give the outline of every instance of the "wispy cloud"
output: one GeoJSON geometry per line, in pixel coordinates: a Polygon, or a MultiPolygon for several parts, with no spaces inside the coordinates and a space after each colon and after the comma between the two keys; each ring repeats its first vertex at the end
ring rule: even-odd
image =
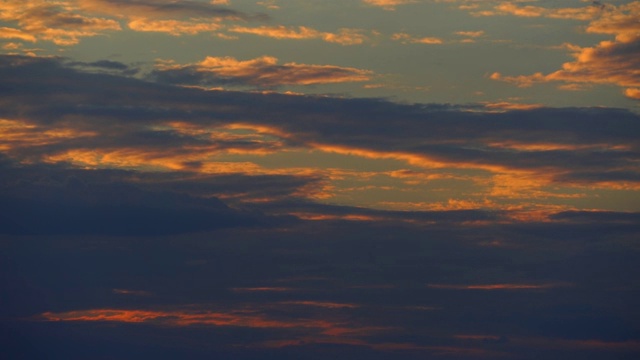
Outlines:
{"type": "MultiPolygon", "coordinates": [[[[640,85],[640,74],[637,70],[640,66],[640,55],[638,51],[640,39],[638,32],[639,27],[636,20],[640,15],[640,2],[635,1],[630,3],[617,6],[611,5],[607,6],[603,9],[597,6],[573,9],[557,9],[551,12],[546,11],[542,8],[527,9],[515,8],[513,4],[509,5],[508,9],[519,9],[526,12],[527,16],[544,16],[576,19],[590,21],[585,31],[589,33],[616,35],[614,41],[603,41],[595,46],[582,48],[574,47],[572,55],[576,60],[562,64],[562,69],[548,74],[536,73],[531,75],[507,76],[499,72],[493,73],[490,78],[496,80],[512,83],[521,87],[528,87],[537,83],[556,82],[566,83],[560,89],[574,89],[576,84],[611,84],[625,88],[624,93],[628,98],[636,99],[635,92],[640,85]]],[[[526,16],[514,10],[514,14],[520,16],[526,16]]]]}
{"type": "Polygon", "coordinates": [[[132,1],[112,0],[82,0],[74,1],[68,0],[52,2],[43,0],[30,0],[24,1],[8,0],[3,2],[3,8],[0,12],[0,20],[16,24],[16,28],[6,27],[0,28],[0,38],[11,38],[34,42],[40,40],[51,41],[58,45],[67,46],[78,44],[81,38],[95,36],[122,30],[121,21],[127,21],[128,28],[135,31],[168,33],[175,36],[184,35],[192,35],[203,32],[215,32],[223,26],[223,21],[259,21],[266,20],[268,16],[261,14],[249,14],[219,6],[223,3],[206,3],[198,1],[152,1],[136,0],[132,1]]]}
{"type": "MultiPolygon", "coordinates": [[[[397,104],[375,99],[352,99],[215,91],[163,85],[112,75],[127,71],[123,63],[100,63],[108,72],[81,72],[86,66],[65,67],[60,59],[5,56],[4,78],[20,84],[3,110],[2,147],[5,154],[17,162],[150,172],[178,172],[174,185],[193,175],[199,178],[193,188],[210,189],[191,193],[198,196],[207,194],[254,206],[275,204],[282,200],[303,199],[314,201],[386,193],[404,196],[409,192],[417,193],[436,184],[437,191],[450,191],[463,184],[474,191],[435,199],[396,200],[381,198],[374,203],[384,208],[427,211],[499,210],[515,214],[500,218],[521,221],[544,218],[555,212],[576,209],[576,203],[586,201],[596,190],[632,191],[640,186],[640,176],[634,163],[637,158],[637,114],[614,109],[550,109],[532,105],[504,103],[448,107],[397,104]],[[369,172],[303,165],[272,167],[268,162],[281,156],[320,162],[331,157],[346,161],[393,162],[397,169],[410,169],[409,174],[389,170],[369,172]],[[65,99],[83,99],[79,101],[62,101],[27,92],[37,82],[39,88],[60,89],[59,83],[71,81],[65,88],[65,99]],[[32,68],[49,67],[48,77],[34,77],[32,68]],[[133,90],[139,95],[135,104],[124,95],[133,90]],[[259,105],[259,113],[243,105],[247,102],[259,105]],[[104,105],[104,90],[115,95],[104,105]],[[262,184],[262,190],[251,186],[251,181],[262,184]],[[397,126],[389,127],[390,117],[397,126]]],[[[162,64],[175,79],[163,81],[207,87],[221,82],[269,85],[309,81],[301,69],[324,71],[325,67],[274,65],[275,59],[261,58],[246,61],[224,58],[209,58],[193,65],[162,64]]],[[[314,220],[391,221],[427,223],[449,219],[445,217],[354,211],[344,215],[322,209],[288,207],[280,213],[314,220]]],[[[455,221],[488,221],[486,213],[450,214],[455,221]]]]}
{"type": "Polygon", "coordinates": [[[108,31],[121,30],[120,24],[113,19],[94,17],[79,12],[74,2],[68,1],[51,2],[42,0],[8,0],[3,2],[3,7],[0,11],[0,20],[16,24],[17,28],[3,28],[0,32],[5,37],[9,36],[23,40],[30,41],[42,40],[51,41],[58,45],[68,46],[77,44],[81,38],[99,35],[108,31]]]}
{"type": "Polygon", "coordinates": [[[154,1],[142,0],[78,0],[79,7],[86,10],[110,15],[118,17],[139,18],[182,18],[237,19],[248,20],[256,17],[261,18],[266,18],[266,15],[258,15],[254,16],[228,8],[219,6],[220,5],[226,5],[226,3],[209,3],[200,1],[188,0],[177,1],[167,0],[158,0],[154,1]]]}
{"type": "Polygon", "coordinates": [[[499,3],[491,10],[473,12],[471,13],[477,16],[514,15],[513,16],[536,18],[534,17],[544,17],[560,19],[585,20],[590,20],[598,16],[601,12],[603,7],[597,4],[590,4],[586,6],[575,8],[548,8],[532,5],[519,5],[517,1],[499,1],[499,3]]]}
{"type": "Polygon", "coordinates": [[[439,45],[444,43],[443,39],[436,37],[416,37],[406,33],[396,33],[391,36],[392,41],[393,40],[399,41],[405,44],[412,43],[420,44],[435,45],[439,45]]]}
{"type": "Polygon", "coordinates": [[[203,32],[214,32],[222,27],[221,23],[213,22],[185,21],[173,20],[157,20],[142,18],[131,20],[128,24],[129,28],[136,31],[147,32],[156,32],[167,33],[174,36],[187,35],[194,35],[203,32]]]}
{"type": "Polygon", "coordinates": [[[569,285],[557,284],[531,284],[509,283],[503,283],[499,284],[476,284],[462,285],[440,284],[428,284],[427,286],[430,288],[439,289],[462,290],[485,290],[489,291],[496,290],[541,290],[565,286],[569,285]]]}
{"type": "Polygon", "coordinates": [[[263,56],[258,58],[247,60],[238,60],[232,57],[208,57],[199,63],[182,65],[171,62],[159,62],[151,77],[160,81],[178,84],[207,86],[220,85],[244,85],[264,87],[275,87],[285,85],[307,85],[367,81],[373,77],[373,71],[329,65],[313,65],[291,62],[280,65],[277,58],[269,56],[263,56]]]}
{"type": "Polygon", "coordinates": [[[401,5],[409,4],[418,2],[415,0],[362,0],[364,3],[372,6],[376,6],[381,7],[386,10],[395,10],[396,6],[401,5]]]}
{"type": "Polygon", "coordinates": [[[356,29],[340,29],[335,33],[327,32],[323,32],[304,26],[295,27],[275,26],[247,27],[240,26],[229,27],[229,32],[250,34],[278,39],[291,39],[298,40],[319,39],[326,42],[335,43],[342,45],[355,45],[364,43],[367,39],[362,30],[356,29]]]}

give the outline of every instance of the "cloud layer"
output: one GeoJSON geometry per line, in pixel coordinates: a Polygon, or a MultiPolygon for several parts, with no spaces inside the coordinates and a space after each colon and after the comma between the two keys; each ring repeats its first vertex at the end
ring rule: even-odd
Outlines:
{"type": "MultiPolygon", "coordinates": [[[[546,200],[573,201],[589,191],[636,191],[640,178],[637,169],[639,124],[637,114],[623,110],[590,108],[578,109],[556,109],[531,106],[508,111],[512,106],[490,104],[469,106],[403,105],[375,99],[345,99],[288,95],[210,91],[157,84],[109,74],[86,73],[63,66],[59,60],[4,56],[5,105],[2,112],[3,152],[13,160],[23,163],[65,163],[96,168],[136,169],[141,167],[156,171],[184,171],[207,175],[245,174],[261,176],[288,176],[320,179],[315,187],[300,188],[298,194],[316,198],[350,192],[335,185],[346,178],[365,183],[374,177],[413,186],[448,179],[475,184],[477,194],[469,204],[450,198],[448,204],[457,208],[507,207],[510,199],[526,199],[529,204],[547,204],[546,200]],[[288,153],[298,156],[335,156],[373,161],[395,161],[402,166],[395,171],[363,172],[300,165],[273,169],[260,165],[260,158],[283,156],[288,153]],[[246,160],[229,160],[235,156],[244,156],[246,160]],[[301,155],[310,151],[318,155],[301,155]]],[[[291,83],[307,84],[364,79],[369,73],[355,69],[293,64],[277,65],[274,58],[260,58],[248,61],[211,57],[192,65],[160,64],[150,77],[161,82],[206,87],[223,84],[271,87],[291,83]]],[[[118,63],[104,63],[108,70],[126,71],[118,63]]],[[[445,206],[435,203],[431,209],[445,206]]]]}

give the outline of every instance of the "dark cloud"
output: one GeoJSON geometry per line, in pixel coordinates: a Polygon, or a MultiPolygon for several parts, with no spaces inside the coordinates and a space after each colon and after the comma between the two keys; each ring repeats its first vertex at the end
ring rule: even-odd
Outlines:
{"type": "MultiPolygon", "coordinates": [[[[2,277],[2,319],[12,343],[6,349],[24,353],[48,350],[53,357],[81,358],[65,344],[78,340],[89,351],[106,346],[113,357],[123,348],[150,355],[158,345],[173,354],[236,354],[236,358],[266,359],[302,356],[310,352],[342,359],[370,355],[374,358],[450,358],[473,359],[500,355],[506,358],[584,359],[623,358],[637,353],[640,333],[635,308],[638,251],[613,236],[584,238],[593,228],[591,223],[563,219],[559,222],[520,225],[492,223],[461,226],[443,222],[428,227],[379,222],[303,222],[285,228],[227,228],[187,235],[146,237],[80,236],[5,237],[0,270],[11,277],[2,277]],[[431,284],[507,284],[561,284],[539,289],[520,288],[507,291],[454,291],[427,286],[431,284]],[[150,295],[133,297],[119,295],[112,289],[129,289],[150,295]],[[506,247],[481,245],[488,240],[504,239],[506,247]],[[233,291],[238,288],[260,288],[264,291],[233,291]],[[347,304],[351,306],[317,306],[322,303],[347,304]]],[[[639,235],[638,221],[634,217],[635,229],[628,234],[639,235]]]]}
{"type": "Polygon", "coordinates": [[[92,62],[86,62],[72,61],[65,64],[72,67],[76,67],[82,70],[89,71],[101,71],[114,72],[117,74],[128,76],[132,76],[138,73],[140,69],[117,61],[107,60],[100,60],[92,62]]]}
{"type": "Polygon", "coordinates": [[[165,191],[152,191],[141,189],[131,183],[116,180],[124,174],[104,172],[97,174],[87,174],[83,171],[67,171],[59,167],[40,167],[25,169],[3,166],[3,172],[6,176],[0,187],[1,208],[0,233],[7,234],[40,235],[105,234],[109,235],[144,236],[196,232],[229,227],[271,226],[282,223],[284,219],[270,218],[255,212],[250,213],[233,210],[214,197],[193,197],[184,193],[165,191]]]}
{"type": "Polygon", "coordinates": [[[499,211],[491,211],[470,209],[466,210],[424,211],[402,211],[380,210],[359,207],[330,205],[290,198],[285,200],[253,205],[253,207],[269,213],[282,214],[293,213],[303,217],[320,219],[326,221],[370,221],[375,222],[398,223],[435,224],[447,224],[480,221],[495,221],[504,219],[505,212],[499,211]]]}
{"type": "Polygon", "coordinates": [[[566,212],[562,212],[552,215],[551,219],[558,220],[565,220],[574,222],[599,224],[602,223],[638,224],[640,221],[640,213],[611,212],[601,211],[568,211],[566,212]]]}
{"type": "Polygon", "coordinates": [[[328,175],[314,171],[284,172],[236,168],[211,161],[211,155],[226,151],[256,154],[288,148],[301,149],[325,147],[372,157],[394,154],[407,161],[439,161],[447,166],[500,171],[526,170],[549,173],[567,184],[636,181],[639,119],[635,113],[614,109],[548,109],[487,113],[474,106],[398,104],[378,99],[349,99],[195,90],[102,73],[81,72],[79,68],[121,69],[117,63],[80,64],[71,69],[62,59],[0,56],[0,112],[3,154],[0,160],[0,320],[3,355],[10,357],[80,359],[98,352],[104,358],[204,358],[265,359],[328,358],[469,359],[501,357],[509,359],[572,359],[635,358],[640,350],[640,332],[637,299],[639,217],[637,213],[564,211],[526,221],[513,221],[511,210],[394,211],[322,204],[311,201],[305,192],[322,186],[328,175]],[[242,124],[241,132],[233,132],[234,124],[242,124]]]}

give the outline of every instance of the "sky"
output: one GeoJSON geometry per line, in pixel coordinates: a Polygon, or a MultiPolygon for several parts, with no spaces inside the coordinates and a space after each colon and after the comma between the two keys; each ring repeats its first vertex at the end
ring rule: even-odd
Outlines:
{"type": "Polygon", "coordinates": [[[13,359],[463,359],[636,359],[640,354],[640,171],[640,1],[525,0],[0,0],[0,332],[0,356],[13,359]]]}

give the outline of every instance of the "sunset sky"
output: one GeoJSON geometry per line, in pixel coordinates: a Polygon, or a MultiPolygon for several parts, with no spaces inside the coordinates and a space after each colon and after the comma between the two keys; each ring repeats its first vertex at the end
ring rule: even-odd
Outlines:
{"type": "Polygon", "coordinates": [[[20,359],[497,359],[636,359],[640,352],[640,131],[640,1],[517,0],[0,0],[0,357],[20,359]]]}

